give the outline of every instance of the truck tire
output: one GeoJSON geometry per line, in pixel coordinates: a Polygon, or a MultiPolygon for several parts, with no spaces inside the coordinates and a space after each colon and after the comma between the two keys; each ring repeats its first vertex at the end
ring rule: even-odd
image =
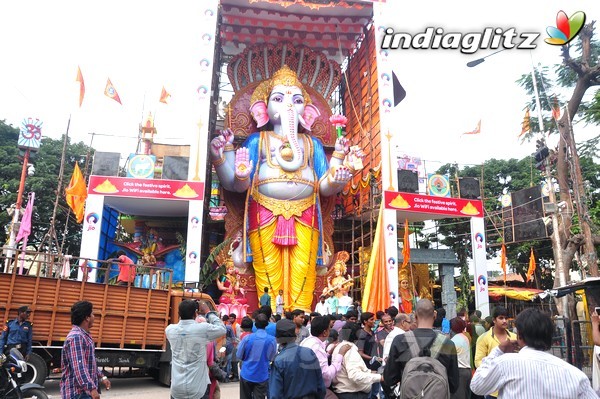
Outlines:
{"type": "Polygon", "coordinates": [[[33,388],[35,389],[29,389],[24,393],[23,394],[23,399],[49,399],[49,396],[41,389],[33,388]]]}
{"type": "Polygon", "coordinates": [[[47,365],[43,358],[37,354],[32,352],[29,356],[29,358],[27,361],[27,372],[22,374],[22,375],[18,380],[19,384],[31,383],[43,385],[48,375],[48,370],[47,365]]]}
{"type": "Polygon", "coordinates": [[[162,384],[166,386],[170,386],[171,382],[171,366],[170,362],[161,362],[159,365],[158,381],[162,384]]]}

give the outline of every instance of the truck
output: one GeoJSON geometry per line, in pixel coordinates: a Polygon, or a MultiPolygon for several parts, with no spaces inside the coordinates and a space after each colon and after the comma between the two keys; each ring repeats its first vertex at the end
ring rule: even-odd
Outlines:
{"type": "MultiPolygon", "coordinates": [[[[178,322],[178,305],[186,298],[205,302],[211,310],[217,309],[210,296],[192,289],[176,288],[172,285],[172,270],[153,267],[148,267],[151,284],[145,288],[133,285],[124,286],[109,284],[109,279],[99,282],[86,282],[89,259],[67,258],[59,254],[43,254],[35,252],[27,252],[27,268],[19,267],[21,255],[11,259],[3,259],[2,265],[12,264],[0,275],[0,309],[5,320],[15,319],[19,306],[27,305],[33,310],[29,319],[33,324],[33,340],[32,353],[28,360],[28,371],[23,377],[23,382],[33,382],[41,384],[60,369],[62,346],[71,328],[70,309],[76,301],[87,300],[93,303],[96,320],[90,332],[95,342],[97,363],[108,375],[124,377],[149,375],[166,385],[170,385],[170,366],[171,354],[165,334],[166,325],[178,322]],[[70,277],[81,263],[85,265],[84,279],[80,281],[70,277]]],[[[104,270],[100,269],[96,271],[99,275],[109,266],[103,266],[104,270]]]]}

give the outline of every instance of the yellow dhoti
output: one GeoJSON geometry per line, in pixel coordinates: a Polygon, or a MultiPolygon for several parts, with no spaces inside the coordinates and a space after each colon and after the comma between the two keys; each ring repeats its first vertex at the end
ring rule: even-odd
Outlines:
{"type": "MultiPolygon", "coordinates": [[[[286,246],[273,243],[277,224],[274,219],[269,225],[260,226],[258,230],[249,232],[249,240],[253,255],[253,265],[255,272],[257,293],[259,297],[267,286],[272,297],[277,296],[279,289],[283,290],[285,309],[302,309],[310,312],[313,299],[313,294],[316,281],[316,266],[319,238],[319,231],[296,220],[294,222],[298,244],[286,246]]],[[[275,301],[271,300],[272,306],[275,307],[275,301]]]]}

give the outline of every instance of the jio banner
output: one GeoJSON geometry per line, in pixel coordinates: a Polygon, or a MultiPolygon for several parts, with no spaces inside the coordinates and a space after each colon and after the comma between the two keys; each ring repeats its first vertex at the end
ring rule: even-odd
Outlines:
{"type": "Polygon", "coordinates": [[[185,263],[186,263],[185,274],[184,278],[186,282],[198,282],[199,279],[200,265],[201,260],[200,253],[202,238],[202,227],[203,201],[199,200],[189,201],[187,238],[186,249],[187,249],[185,263]]]}
{"type": "MultiPolygon", "coordinates": [[[[81,258],[97,259],[100,242],[101,229],[104,203],[104,195],[89,194],[87,198],[83,223],[82,240],[82,245],[80,253],[81,258]]],[[[87,268],[88,277],[87,281],[95,281],[97,268],[98,266],[96,261],[82,259],[78,268],[78,280],[83,280],[85,272],[87,268]]]]}
{"type": "Polygon", "coordinates": [[[472,217],[470,222],[471,228],[471,237],[474,271],[475,303],[476,308],[482,312],[482,317],[489,316],[489,300],[488,279],[486,261],[486,245],[484,221],[483,217],[472,217]]]}

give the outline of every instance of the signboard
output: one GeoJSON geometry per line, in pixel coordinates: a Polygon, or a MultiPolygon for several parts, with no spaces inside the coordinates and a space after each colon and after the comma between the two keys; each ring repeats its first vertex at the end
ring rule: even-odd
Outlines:
{"type": "Polygon", "coordinates": [[[412,212],[443,215],[457,217],[484,217],[482,201],[478,200],[441,197],[400,192],[388,191],[384,191],[385,208],[412,212]]]}
{"type": "Polygon", "coordinates": [[[189,181],[158,179],[140,179],[120,177],[112,177],[91,175],[88,186],[88,194],[97,194],[107,196],[132,197],[138,198],[161,199],[186,200],[202,200],[204,192],[204,183],[196,181],[189,181]]]}
{"type": "Polygon", "coordinates": [[[42,123],[39,119],[27,118],[22,121],[19,134],[18,143],[18,147],[24,149],[29,149],[33,151],[37,151],[40,147],[42,134],[41,133],[42,123]]]}
{"type": "Polygon", "coordinates": [[[154,177],[154,173],[156,158],[154,155],[138,154],[130,154],[128,161],[127,168],[127,177],[140,178],[151,179],[154,177]]]}

